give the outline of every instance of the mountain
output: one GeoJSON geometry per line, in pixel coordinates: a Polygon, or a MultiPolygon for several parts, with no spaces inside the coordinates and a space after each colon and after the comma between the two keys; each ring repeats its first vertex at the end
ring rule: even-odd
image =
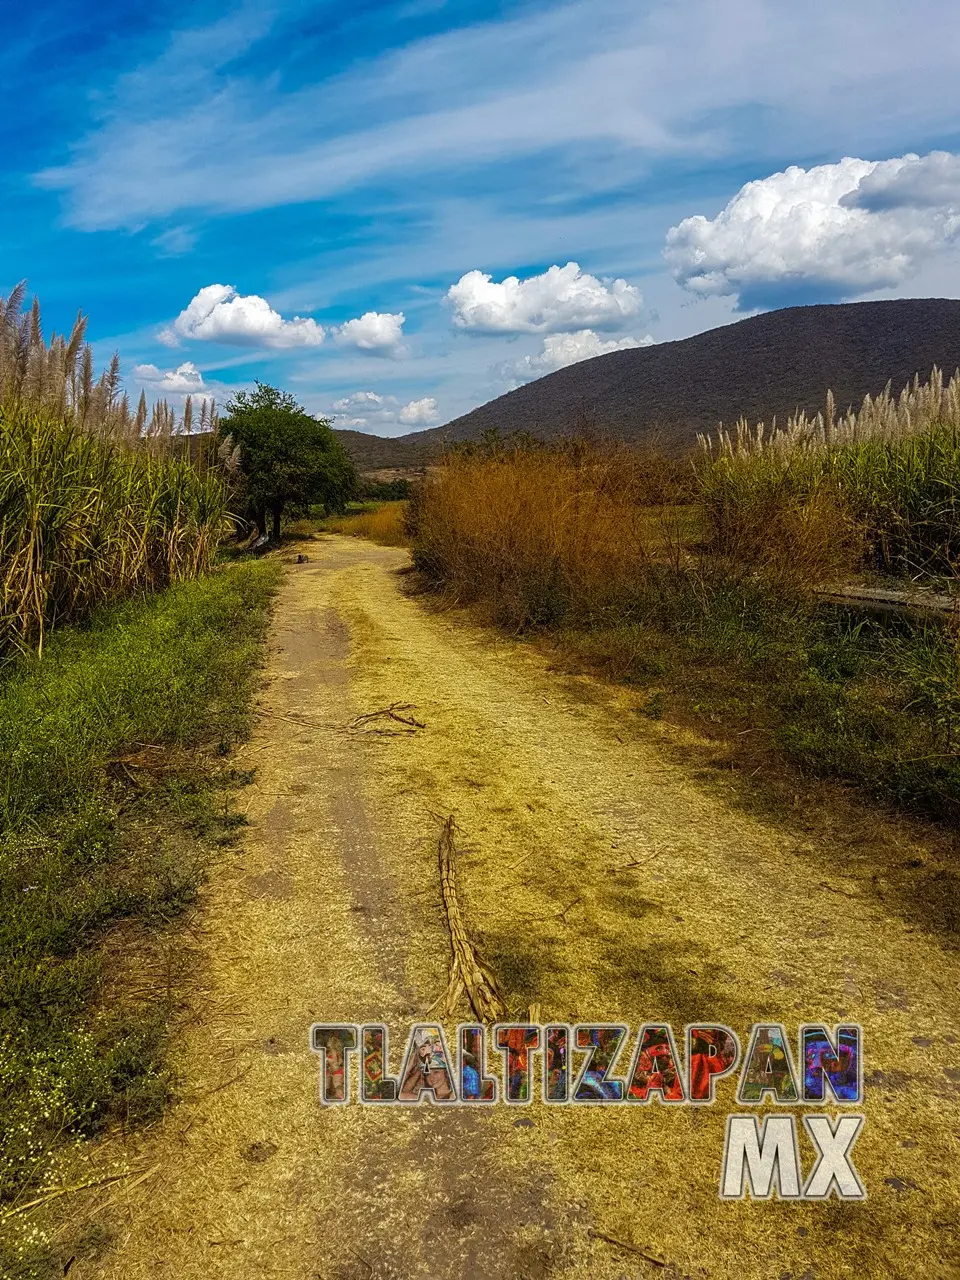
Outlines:
{"type": "Polygon", "coordinates": [[[960,301],[948,299],[908,299],[790,308],[756,316],[678,341],[614,352],[571,365],[499,397],[440,427],[389,440],[341,431],[381,467],[415,467],[436,454],[444,442],[474,439],[492,427],[504,434],[522,429],[546,440],[569,434],[584,426],[600,434],[636,442],[656,436],[664,448],[679,452],[693,444],[697,435],[744,416],[752,422],[784,419],[799,408],[814,412],[822,407],[827,389],[834,390],[838,410],[859,406],[866,394],[877,394],[891,380],[897,391],[917,373],[925,378],[935,364],[950,375],[960,364],[960,301]]]}
{"type": "Polygon", "coordinates": [[[388,438],[348,429],[335,429],[335,432],[360,471],[366,473],[384,469],[416,469],[428,465],[436,456],[443,442],[430,439],[419,442],[411,436],[388,438]]]}

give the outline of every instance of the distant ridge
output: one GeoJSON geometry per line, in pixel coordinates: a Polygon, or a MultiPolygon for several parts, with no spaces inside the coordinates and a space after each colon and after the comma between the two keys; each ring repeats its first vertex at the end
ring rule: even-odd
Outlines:
{"type": "Polygon", "coordinates": [[[361,472],[395,468],[413,469],[427,465],[435,458],[441,446],[441,442],[429,439],[419,443],[410,436],[387,438],[353,430],[335,428],[335,432],[361,472]]]}
{"type": "Polygon", "coordinates": [[[362,450],[365,460],[354,454],[360,467],[417,467],[435,455],[445,441],[473,440],[492,427],[506,433],[523,429],[545,440],[567,435],[584,426],[600,434],[636,443],[655,436],[665,448],[679,452],[693,445],[697,435],[744,416],[751,421],[784,419],[799,408],[814,412],[822,407],[827,389],[833,389],[840,412],[879,392],[891,380],[896,392],[917,373],[925,378],[935,364],[949,374],[960,366],[960,299],[906,299],[790,308],[753,317],[678,341],[614,352],[571,365],[499,397],[440,427],[388,440],[352,432],[340,432],[349,450],[362,450]]]}

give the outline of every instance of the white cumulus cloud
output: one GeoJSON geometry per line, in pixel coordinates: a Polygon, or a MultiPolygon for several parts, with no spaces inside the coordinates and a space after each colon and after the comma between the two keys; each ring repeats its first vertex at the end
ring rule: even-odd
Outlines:
{"type": "Polygon", "coordinates": [[[360,350],[376,354],[392,354],[398,352],[403,336],[404,313],[378,313],[370,310],[358,318],[349,320],[336,328],[334,336],[338,345],[355,347],[360,350]]]}
{"type": "Polygon", "coordinates": [[[161,395],[202,395],[206,389],[201,372],[193,362],[182,362],[175,370],[162,371],[156,365],[148,363],[135,366],[132,373],[134,379],[141,387],[161,395]]]}
{"type": "Polygon", "coordinates": [[[418,400],[409,402],[401,408],[398,417],[400,423],[411,426],[427,426],[436,422],[438,416],[436,399],[432,397],[425,397],[418,400]]]}
{"type": "Polygon", "coordinates": [[[324,340],[324,329],[312,319],[297,317],[286,321],[263,297],[255,295],[241,296],[231,285],[211,284],[201,289],[175,320],[171,329],[162,330],[158,337],[170,346],[175,339],[186,338],[250,346],[258,346],[281,349],[319,346],[324,340]]]}
{"type": "Polygon", "coordinates": [[[425,397],[403,403],[395,396],[376,393],[372,391],[358,391],[334,401],[332,405],[334,426],[389,436],[394,436],[416,428],[424,428],[435,424],[439,417],[437,400],[432,397],[425,397]]]}
{"type": "Polygon", "coordinates": [[[841,202],[844,206],[855,206],[874,212],[897,209],[952,209],[955,215],[960,203],[960,156],[945,152],[933,152],[923,157],[912,153],[891,161],[878,163],[860,182],[856,191],[844,197],[841,202]]]}
{"type": "Polygon", "coordinates": [[[547,335],[543,340],[541,352],[535,355],[528,355],[503,367],[514,379],[524,381],[540,377],[577,362],[616,351],[648,346],[655,342],[650,334],[640,338],[630,336],[617,339],[605,340],[592,330],[584,329],[572,333],[547,335]]]}
{"type": "Polygon", "coordinates": [[[381,407],[385,401],[385,397],[371,391],[359,391],[335,401],[332,406],[335,411],[342,412],[354,412],[362,409],[377,408],[381,407]]]}
{"type": "MultiPolygon", "coordinates": [[[[296,316],[287,320],[259,295],[241,295],[231,285],[211,284],[201,289],[171,325],[161,329],[156,336],[163,345],[175,347],[184,339],[277,349],[313,348],[322,345],[327,335],[324,327],[311,318],[296,316]]],[[[338,345],[373,354],[399,354],[405,315],[370,311],[331,329],[331,334],[338,345]]]]}
{"type": "Polygon", "coordinates": [[[797,301],[835,300],[902,284],[925,262],[960,240],[960,157],[941,151],[922,157],[912,154],[885,161],[869,161],[851,157],[806,170],[797,166],[745,185],[714,219],[690,216],[668,232],[665,256],[679,284],[699,296],[737,296],[741,309],[797,301]]]}
{"type": "Polygon", "coordinates": [[[448,291],[446,297],[453,310],[453,323],[458,328],[481,333],[544,333],[580,330],[587,328],[618,329],[641,311],[643,303],[640,291],[622,279],[602,280],[582,271],[575,261],[562,266],[553,265],[544,273],[523,279],[511,275],[498,283],[488,274],[475,270],[466,273],[448,291]]]}

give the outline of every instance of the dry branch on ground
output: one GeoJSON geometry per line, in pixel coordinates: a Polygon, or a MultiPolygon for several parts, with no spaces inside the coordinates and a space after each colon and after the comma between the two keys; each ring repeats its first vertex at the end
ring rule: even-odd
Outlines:
{"type": "Polygon", "coordinates": [[[475,1015],[483,1022],[496,1022],[506,1015],[506,1007],[494,975],[479,956],[467,932],[459,904],[456,887],[454,835],[457,829],[452,815],[444,823],[438,845],[438,854],[441,888],[452,948],[450,976],[446,991],[433,1008],[444,1018],[452,1015],[461,996],[466,994],[475,1015]]]}

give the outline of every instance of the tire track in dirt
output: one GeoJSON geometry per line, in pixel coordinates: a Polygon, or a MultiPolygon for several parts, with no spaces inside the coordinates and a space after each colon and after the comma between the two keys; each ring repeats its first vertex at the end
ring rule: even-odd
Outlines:
{"type": "Polygon", "coordinates": [[[591,1228],[666,1261],[668,1275],[822,1280],[878,1276],[957,1276],[960,972],[956,948],[901,921],[847,865],[843,847],[813,848],[799,835],[752,817],[699,783],[662,748],[664,730],[639,717],[630,693],[550,674],[537,654],[403,594],[403,552],[332,537],[307,548],[309,563],[291,568],[278,606],[263,714],[245,755],[259,772],[249,793],[251,829],[241,857],[225,862],[205,894],[204,979],[180,1053],[186,1096],[155,1131],[128,1140],[130,1160],[161,1170],[141,1186],[87,1203],[116,1234],[100,1262],[77,1264],[70,1274],[108,1278],[235,1276],[407,1277],[648,1276],[665,1269],[588,1233],[591,1228]],[[719,1018],[744,1033],[751,1022],[856,1019],[865,1024],[869,1089],[856,1161],[871,1194],[866,1204],[720,1204],[717,1189],[727,1097],[715,1108],[530,1109],[523,1112],[318,1107],[316,1060],[305,1049],[310,1022],[385,1018],[398,1036],[445,988],[448,950],[435,865],[436,815],[454,814],[463,834],[458,870],[466,918],[516,1010],[538,1000],[544,1019],[641,1022],[719,1018]],[[345,729],[357,715],[400,701],[415,704],[424,730],[395,737],[345,729]]]}
{"type": "Polygon", "coordinates": [[[385,1019],[397,1032],[426,1011],[438,991],[415,986],[406,963],[409,940],[418,936],[417,914],[398,890],[395,861],[383,852],[391,834],[390,814],[374,814],[365,780],[377,768],[384,739],[347,728],[363,707],[352,698],[348,631],[330,600],[338,572],[354,565],[353,544],[345,542],[342,553],[287,579],[276,613],[269,671],[259,724],[245,755],[258,774],[248,793],[251,828],[241,857],[221,867],[204,896],[204,976],[178,1062],[187,1095],[155,1133],[129,1139],[125,1154],[134,1166],[161,1164],[160,1172],[128,1196],[104,1195],[112,1206],[97,1217],[115,1233],[114,1245],[98,1263],[75,1263],[71,1274],[109,1277],[294,1276],[331,1278],[546,1275],[558,1251],[544,1173],[531,1166],[520,1180],[500,1169],[504,1145],[478,1117],[463,1111],[404,1110],[391,1116],[369,1109],[321,1109],[318,1104],[318,1060],[307,1051],[309,1025],[316,1020],[385,1019]]]}

